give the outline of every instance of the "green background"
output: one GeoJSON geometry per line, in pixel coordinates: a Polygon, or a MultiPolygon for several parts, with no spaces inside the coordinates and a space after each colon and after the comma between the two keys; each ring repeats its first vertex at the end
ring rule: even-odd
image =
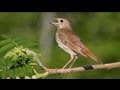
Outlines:
{"type": "MultiPolygon", "coordinates": [[[[102,60],[103,63],[109,63],[116,62],[120,60],[120,13],[118,12],[53,12],[25,12],[18,12],[14,13],[10,12],[2,13],[1,11],[0,16],[0,34],[6,34],[15,37],[23,37],[34,41],[38,43],[38,49],[42,52],[41,61],[46,66],[50,68],[62,68],[67,62],[70,58],[68,54],[58,47],[56,42],[55,39],[55,35],[56,27],[52,25],[50,25],[50,29],[44,30],[43,29],[47,27],[48,23],[52,20],[48,20],[46,25],[45,26],[43,25],[44,21],[43,17],[45,18],[51,14],[55,15],[55,17],[67,18],[71,23],[72,24],[73,30],[82,40],[87,46],[98,58],[102,60]],[[48,34],[48,37],[45,36],[45,39],[41,39],[41,35],[47,35],[44,33],[49,33],[47,32],[51,32],[51,34],[48,34]],[[41,42],[45,42],[46,47],[42,47],[41,42]],[[47,49],[50,49],[49,53],[47,53],[47,49]],[[51,42],[51,46],[49,46],[50,41],[51,42]],[[46,49],[45,51],[44,53],[44,49],[46,49]],[[45,14],[46,16],[43,15],[45,14]]],[[[104,79],[109,78],[111,79],[120,78],[120,68],[115,68],[117,69],[105,70],[93,70],[68,74],[62,75],[51,75],[45,78],[58,78],[83,79],[93,79],[100,78],[104,79]]],[[[73,67],[95,64],[95,62],[88,58],[87,58],[80,56],[75,63],[73,67]]]]}

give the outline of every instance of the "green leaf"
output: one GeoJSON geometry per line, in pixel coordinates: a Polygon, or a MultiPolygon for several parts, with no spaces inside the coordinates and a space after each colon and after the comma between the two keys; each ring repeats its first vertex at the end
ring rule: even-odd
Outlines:
{"type": "MultiPolygon", "coordinates": [[[[28,55],[28,52],[27,54],[29,47],[31,47],[37,45],[37,43],[32,42],[34,41],[23,39],[25,38],[18,38],[12,39],[7,36],[3,35],[2,37],[1,35],[2,39],[0,42],[0,53],[6,53],[1,57],[0,64],[0,77],[4,78],[9,77],[14,78],[18,76],[22,77],[27,76],[32,76],[33,72],[32,67],[30,64],[33,60],[33,55],[28,55]],[[10,68],[11,66],[15,67],[11,69],[10,68]]],[[[33,51],[37,56],[38,52],[36,50],[35,53],[33,49],[33,51]]]]}
{"type": "Polygon", "coordinates": [[[3,53],[8,51],[16,46],[14,43],[9,43],[11,44],[8,44],[0,48],[0,53],[3,53]]]}
{"type": "Polygon", "coordinates": [[[14,76],[15,78],[14,70],[7,70],[6,75],[7,78],[8,76],[13,78],[14,76]]]}
{"type": "Polygon", "coordinates": [[[12,42],[12,40],[10,39],[6,39],[1,41],[0,42],[0,46],[2,46],[12,42]]]}

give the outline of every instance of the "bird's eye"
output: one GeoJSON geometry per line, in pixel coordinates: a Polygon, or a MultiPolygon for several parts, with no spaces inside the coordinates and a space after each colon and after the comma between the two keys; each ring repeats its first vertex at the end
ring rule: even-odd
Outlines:
{"type": "Polygon", "coordinates": [[[61,24],[63,21],[64,20],[60,20],[61,24]]]}

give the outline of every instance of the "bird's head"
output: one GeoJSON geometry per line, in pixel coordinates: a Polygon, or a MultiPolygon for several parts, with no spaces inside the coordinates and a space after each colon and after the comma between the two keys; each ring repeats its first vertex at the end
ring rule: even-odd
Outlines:
{"type": "Polygon", "coordinates": [[[55,21],[50,23],[53,24],[56,26],[57,26],[58,29],[71,29],[71,27],[70,23],[67,19],[61,18],[55,18],[54,17],[55,21]]]}

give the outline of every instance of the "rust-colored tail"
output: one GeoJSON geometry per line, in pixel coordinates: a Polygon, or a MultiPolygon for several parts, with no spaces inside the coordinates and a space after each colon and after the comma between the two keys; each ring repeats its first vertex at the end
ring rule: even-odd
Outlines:
{"type": "Polygon", "coordinates": [[[97,63],[100,64],[104,64],[100,61],[102,60],[100,60],[87,48],[83,48],[81,51],[81,52],[92,59],[97,63]]]}

